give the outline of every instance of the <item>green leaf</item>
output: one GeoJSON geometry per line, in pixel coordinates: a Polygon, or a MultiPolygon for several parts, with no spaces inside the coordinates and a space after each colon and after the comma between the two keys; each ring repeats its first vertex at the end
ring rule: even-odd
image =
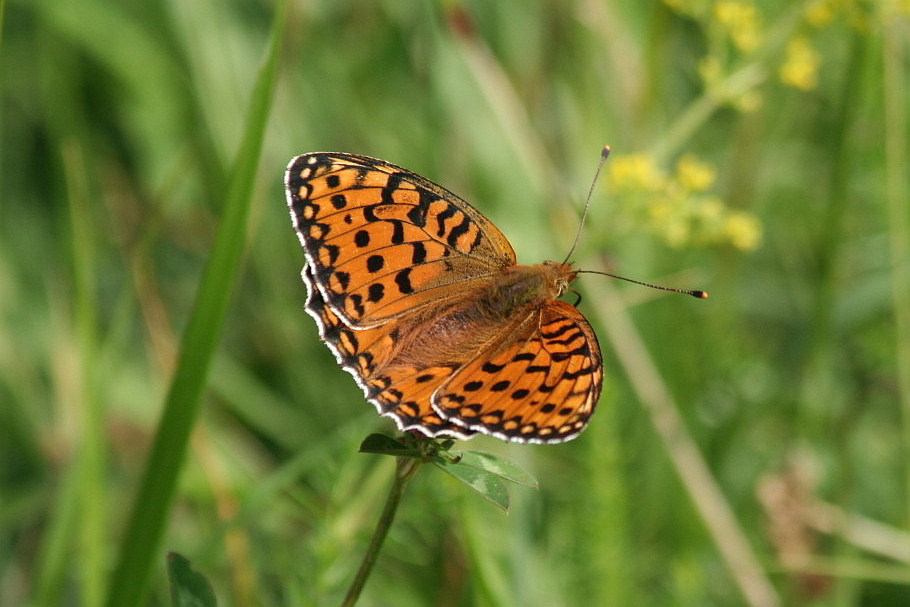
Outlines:
{"type": "Polygon", "coordinates": [[[510,500],[507,488],[501,477],[478,468],[458,462],[440,461],[433,461],[436,466],[465,484],[485,498],[499,507],[507,513],[510,505],[510,500]]]}
{"type": "Polygon", "coordinates": [[[539,486],[537,479],[522,468],[514,461],[491,453],[472,451],[459,452],[452,453],[459,458],[459,463],[488,472],[511,482],[535,488],[539,486]]]}
{"type": "Polygon", "coordinates": [[[420,458],[424,455],[419,449],[413,448],[393,438],[383,434],[374,433],[366,437],[362,442],[360,446],[359,451],[363,453],[374,453],[386,455],[412,457],[420,458]]]}
{"type": "Polygon", "coordinates": [[[172,603],[173,607],[216,607],[217,602],[211,584],[204,576],[191,568],[189,560],[177,553],[172,552],[168,554],[168,574],[170,583],[172,603]]]}

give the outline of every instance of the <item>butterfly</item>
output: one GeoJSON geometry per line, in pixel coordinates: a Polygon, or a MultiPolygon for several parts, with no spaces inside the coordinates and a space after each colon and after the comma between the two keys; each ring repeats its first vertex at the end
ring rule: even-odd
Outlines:
{"type": "Polygon", "coordinates": [[[559,443],[575,438],[588,425],[602,390],[603,364],[597,338],[590,324],[574,306],[560,299],[578,273],[569,262],[547,262],[530,266],[518,265],[511,244],[493,223],[463,199],[425,178],[382,160],[345,153],[307,153],[294,158],[287,167],[285,178],[287,205],[307,261],[302,273],[308,292],[305,309],[316,321],[321,339],[328,345],[342,368],[350,373],[381,415],[393,418],[400,430],[466,439],[478,432],[521,443],[559,443]]]}

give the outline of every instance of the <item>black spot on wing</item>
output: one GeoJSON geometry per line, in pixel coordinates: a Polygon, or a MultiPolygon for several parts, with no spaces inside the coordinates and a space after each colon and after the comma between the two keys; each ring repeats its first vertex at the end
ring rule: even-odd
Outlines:
{"type": "Polygon", "coordinates": [[[321,246],[328,252],[330,264],[334,264],[337,260],[340,253],[340,249],[337,245],[325,244],[321,246]]]}
{"type": "Polygon", "coordinates": [[[382,283],[375,283],[371,284],[368,290],[368,301],[375,303],[380,301],[383,297],[384,293],[384,287],[382,283]]]}
{"type": "Polygon", "coordinates": [[[393,195],[395,191],[399,189],[402,180],[400,173],[391,173],[388,177],[386,185],[381,189],[381,199],[384,204],[396,204],[393,195]]]}
{"type": "Polygon", "coordinates": [[[437,236],[441,237],[445,235],[445,221],[455,215],[457,211],[457,207],[450,203],[447,208],[436,216],[437,222],[437,236]]]}
{"type": "Polygon", "coordinates": [[[393,233],[391,239],[392,244],[400,244],[404,242],[404,237],[403,222],[395,220],[389,222],[393,224],[393,233]]]}
{"type": "Polygon", "coordinates": [[[507,380],[502,380],[497,382],[490,386],[490,390],[496,392],[500,392],[505,390],[509,387],[511,382],[507,380]]]}
{"type": "Polygon", "coordinates": [[[395,281],[401,294],[409,294],[413,292],[413,286],[411,285],[409,276],[411,271],[410,267],[398,272],[395,277],[395,281]]]}
{"type": "Polygon", "coordinates": [[[347,290],[350,280],[350,273],[342,271],[338,271],[334,273],[335,278],[337,279],[343,290],[347,290]]]}
{"type": "Polygon", "coordinates": [[[594,366],[588,366],[579,369],[573,372],[566,372],[563,374],[563,378],[570,379],[576,379],[582,376],[587,375],[593,372],[595,368],[594,366]]]}
{"type": "Polygon", "coordinates": [[[468,232],[471,225],[471,219],[465,214],[462,221],[458,226],[456,226],[452,229],[447,238],[447,242],[451,247],[455,248],[459,237],[468,232]]]}
{"type": "Polygon", "coordinates": [[[427,214],[431,203],[439,199],[439,197],[422,188],[418,188],[419,201],[417,205],[408,212],[408,217],[413,224],[421,228],[425,228],[427,214]]]}
{"type": "Polygon", "coordinates": [[[371,273],[375,273],[381,270],[384,266],[384,257],[381,255],[371,255],[367,260],[366,264],[367,266],[367,270],[371,273]]]}
{"type": "Polygon", "coordinates": [[[565,323],[556,330],[551,332],[541,332],[541,336],[547,339],[554,339],[561,336],[566,333],[566,332],[577,328],[575,324],[569,323],[565,323]]]}
{"type": "Polygon", "coordinates": [[[427,255],[426,246],[420,241],[412,243],[412,265],[416,265],[422,263],[426,259],[427,255]]]}

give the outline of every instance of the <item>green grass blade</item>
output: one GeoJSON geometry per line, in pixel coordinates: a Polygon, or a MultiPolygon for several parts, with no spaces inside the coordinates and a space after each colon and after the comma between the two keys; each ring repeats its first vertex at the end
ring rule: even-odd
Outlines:
{"type": "Polygon", "coordinates": [[[176,372],[166,399],[164,410],[121,548],[118,564],[110,585],[107,606],[132,607],[141,603],[145,594],[152,566],[164,528],[164,522],[171,505],[190,434],[198,414],[202,389],[222,325],[242,251],[249,209],[249,202],[277,74],[278,58],[286,4],[282,1],[278,6],[271,36],[269,55],[259,74],[251,99],[251,105],[241,145],[229,178],[223,217],[183,338],[176,372]]]}
{"type": "Polygon", "coordinates": [[[80,522],[81,476],[76,466],[72,466],[63,476],[59,487],[55,489],[56,494],[53,502],[54,516],[49,519],[48,528],[38,550],[33,594],[30,603],[34,607],[52,607],[63,604],[63,597],[71,551],[72,537],[76,535],[80,522]]]}
{"type": "Polygon", "coordinates": [[[98,338],[96,289],[94,229],[91,222],[90,197],[82,148],[76,141],[67,140],[62,149],[70,207],[75,303],[75,325],[81,360],[80,402],[83,413],[83,431],[79,460],[79,481],[81,509],[80,543],[81,587],[83,605],[97,606],[102,603],[104,595],[104,559],[102,547],[106,544],[104,472],[105,454],[103,432],[103,411],[97,390],[98,376],[98,338]]]}

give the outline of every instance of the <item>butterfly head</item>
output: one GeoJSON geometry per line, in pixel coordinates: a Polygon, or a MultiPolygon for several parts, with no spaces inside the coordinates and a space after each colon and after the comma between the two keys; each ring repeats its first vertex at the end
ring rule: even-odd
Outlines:
{"type": "Polygon", "coordinates": [[[553,299],[559,298],[569,290],[571,284],[575,279],[578,273],[574,268],[572,262],[564,262],[546,261],[538,267],[542,268],[547,278],[546,282],[548,286],[548,296],[553,299]]]}

